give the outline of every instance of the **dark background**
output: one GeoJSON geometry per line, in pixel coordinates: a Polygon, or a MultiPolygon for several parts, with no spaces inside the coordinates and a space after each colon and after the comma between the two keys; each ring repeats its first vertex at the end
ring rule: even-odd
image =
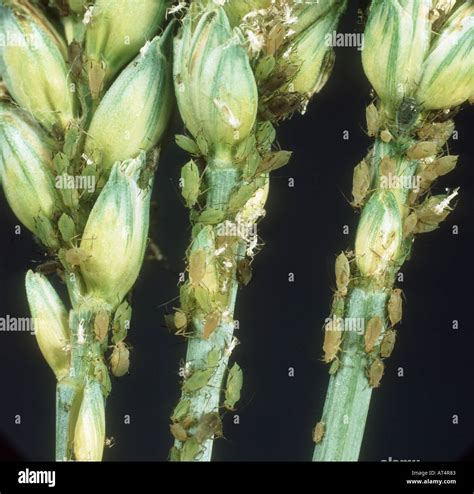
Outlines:
{"type": "MultiPolygon", "coordinates": [[[[215,442],[215,460],[311,460],[313,449],[311,431],[322,411],[328,378],[327,367],[321,363],[322,325],[328,314],[334,282],[333,267],[336,253],[352,245],[358,217],[349,204],[353,167],[365,154],[370,142],[363,130],[370,89],[361,69],[360,52],[353,48],[339,48],[334,72],[326,88],[316,97],[307,113],[281,125],[278,138],[281,148],[295,151],[290,165],[273,174],[266,218],[260,224],[259,232],[266,245],[254,262],[254,281],[239,294],[236,317],[240,321],[239,344],[233,356],[244,369],[244,393],[238,409],[241,425],[234,425],[229,414],[225,420],[225,438],[215,442]],[[343,235],[342,228],[346,223],[351,229],[350,236],[343,235]],[[288,283],[288,272],[295,272],[295,282],[288,283]],[[342,140],[344,129],[350,132],[350,140],[342,140]],[[296,179],[294,188],[288,187],[288,177],[296,179]],[[295,368],[295,377],[288,377],[288,367],[295,368]]],[[[361,454],[361,460],[403,459],[438,460],[472,459],[474,454],[473,348],[474,338],[471,309],[474,272],[472,265],[474,173],[470,163],[474,150],[471,109],[465,108],[457,117],[459,139],[451,143],[453,153],[462,155],[457,170],[438,181],[437,190],[442,193],[444,187],[462,186],[457,208],[438,231],[418,237],[411,260],[402,268],[406,279],[402,284],[406,300],[398,341],[380,388],[374,392],[361,454]],[[459,319],[460,329],[452,330],[452,319],[459,319]],[[452,235],[452,224],[459,225],[459,235],[452,235]],[[397,377],[397,368],[404,368],[404,378],[397,377]],[[459,415],[459,425],[452,424],[452,415],[459,415]]],[[[185,344],[163,327],[163,315],[172,308],[189,235],[187,213],[180,200],[177,183],[180,168],[187,158],[172,145],[162,155],[155,192],[158,225],[153,235],[167,257],[167,263],[147,262],[134,292],[134,316],[128,342],[133,346],[130,375],[114,381],[107,407],[107,435],[115,437],[116,445],[105,452],[105,460],[165,460],[172,442],[167,421],[179,395],[177,368],[185,353],[185,344]],[[131,425],[124,425],[123,415],[131,415],[131,425]]],[[[52,460],[54,456],[55,379],[39,352],[35,339],[27,334],[2,332],[0,336],[1,403],[0,408],[0,459],[52,460]],[[21,426],[14,423],[16,413],[22,416],[21,426]]],[[[1,260],[0,316],[27,317],[24,272],[44,260],[41,252],[25,229],[21,236],[14,235],[15,219],[2,195],[0,204],[1,260]]],[[[341,32],[352,32],[356,27],[355,1],[343,20],[341,32]]],[[[179,121],[175,130],[182,131],[179,121]]]]}

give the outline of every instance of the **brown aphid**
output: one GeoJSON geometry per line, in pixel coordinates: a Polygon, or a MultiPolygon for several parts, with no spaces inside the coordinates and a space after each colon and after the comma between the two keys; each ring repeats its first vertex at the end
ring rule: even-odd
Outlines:
{"type": "Polygon", "coordinates": [[[453,120],[449,120],[445,122],[434,122],[425,124],[418,132],[418,137],[423,140],[429,140],[433,141],[437,143],[438,147],[442,147],[447,141],[451,136],[454,130],[455,126],[453,120]]]}
{"type": "Polygon", "coordinates": [[[183,420],[181,423],[182,427],[187,430],[188,429],[192,426],[194,422],[194,418],[190,415],[187,415],[183,420]]]}
{"type": "Polygon", "coordinates": [[[326,363],[330,363],[336,358],[340,348],[342,337],[342,332],[338,323],[337,326],[338,329],[333,328],[331,324],[330,327],[326,327],[324,340],[323,347],[324,354],[323,361],[326,363]]]}
{"type": "Polygon", "coordinates": [[[382,340],[380,348],[380,355],[382,358],[386,358],[390,357],[394,348],[395,343],[396,339],[396,331],[391,329],[386,331],[382,340]]]}
{"type": "Polygon", "coordinates": [[[375,344],[379,338],[381,334],[383,328],[383,324],[382,319],[378,316],[374,316],[369,320],[367,324],[366,329],[364,336],[365,350],[366,353],[370,353],[373,349],[375,344]]]}
{"type": "Polygon", "coordinates": [[[110,364],[111,370],[113,375],[117,377],[121,377],[127,373],[129,369],[130,362],[129,357],[130,352],[125,343],[121,341],[117,343],[114,347],[112,354],[110,358],[110,364]]]}
{"type": "Polygon", "coordinates": [[[207,440],[212,438],[213,436],[218,437],[222,437],[222,422],[220,417],[217,412],[211,412],[203,415],[199,421],[196,430],[195,437],[198,443],[202,443],[207,440]]]}
{"type": "Polygon", "coordinates": [[[184,442],[188,438],[187,433],[184,427],[179,423],[174,423],[170,425],[170,431],[174,438],[179,441],[184,442]]]}
{"type": "Polygon", "coordinates": [[[221,313],[219,310],[215,310],[206,317],[205,323],[202,336],[204,340],[206,340],[211,336],[218,326],[220,322],[221,318],[221,313]]]}
{"type": "Polygon", "coordinates": [[[237,266],[237,278],[238,282],[245,286],[249,284],[252,278],[252,273],[251,262],[247,257],[238,261],[237,266]]]}
{"type": "Polygon", "coordinates": [[[349,262],[344,252],[340,252],[342,253],[336,258],[335,267],[335,275],[336,279],[337,291],[339,295],[344,296],[347,294],[347,289],[350,279],[350,267],[349,262]]]}
{"type": "Polygon", "coordinates": [[[97,340],[101,343],[105,341],[109,327],[110,319],[108,312],[104,310],[99,310],[96,315],[94,321],[94,330],[97,340]]]}
{"type": "Polygon", "coordinates": [[[79,248],[75,247],[66,251],[65,258],[67,263],[71,265],[73,267],[78,266],[86,260],[88,259],[89,255],[84,251],[79,248]]]}
{"type": "Polygon", "coordinates": [[[393,137],[389,130],[388,129],[384,129],[380,134],[380,137],[383,142],[388,143],[392,141],[393,137]]]}
{"type": "Polygon", "coordinates": [[[384,365],[382,361],[377,357],[372,363],[369,370],[369,383],[370,387],[375,388],[379,387],[384,371],[384,365]]]}
{"type": "Polygon", "coordinates": [[[410,159],[415,160],[427,158],[433,156],[435,156],[438,150],[438,146],[436,142],[432,141],[420,141],[411,147],[407,152],[407,157],[410,159]]]}
{"type": "Polygon", "coordinates": [[[188,321],[187,316],[185,312],[181,310],[176,310],[173,316],[173,323],[176,330],[176,332],[180,333],[186,330],[188,323],[188,321]]]}
{"type": "Polygon", "coordinates": [[[382,158],[382,159],[380,163],[380,171],[381,175],[387,177],[394,176],[396,172],[396,161],[389,156],[387,155],[382,158]]]}
{"type": "Polygon", "coordinates": [[[60,268],[60,264],[56,261],[52,260],[50,260],[41,264],[36,267],[36,272],[40,273],[46,276],[54,273],[60,268]]]}
{"type": "Polygon", "coordinates": [[[369,168],[366,161],[362,160],[354,169],[353,177],[353,181],[352,194],[353,198],[352,205],[355,207],[361,207],[363,204],[368,192],[370,185],[370,175],[369,168]]]}
{"type": "Polygon", "coordinates": [[[366,112],[367,130],[368,136],[374,137],[378,133],[380,126],[380,120],[379,113],[375,105],[372,103],[366,107],[366,112]]]}
{"type": "Polygon", "coordinates": [[[392,325],[393,326],[402,320],[402,290],[397,288],[397,289],[392,290],[387,306],[387,308],[389,319],[392,325]]]}
{"type": "Polygon", "coordinates": [[[203,279],[205,275],[206,271],[206,253],[204,249],[199,249],[192,252],[190,256],[189,263],[189,270],[191,285],[195,287],[199,286],[203,279]]]}
{"type": "Polygon", "coordinates": [[[272,115],[276,118],[282,118],[286,117],[300,108],[304,100],[303,96],[297,93],[286,93],[288,94],[274,96],[268,103],[267,105],[270,112],[270,116],[272,115]]]}
{"type": "Polygon", "coordinates": [[[325,426],[325,422],[321,421],[316,424],[316,425],[313,430],[313,441],[317,444],[319,444],[322,440],[324,436],[326,427],[325,426]]]}
{"type": "Polygon", "coordinates": [[[416,213],[412,212],[407,217],[404,221],[403,226],[403,237],[405,238],[412,234],[414,231],[417,224],[418,220],[416,213]]]}

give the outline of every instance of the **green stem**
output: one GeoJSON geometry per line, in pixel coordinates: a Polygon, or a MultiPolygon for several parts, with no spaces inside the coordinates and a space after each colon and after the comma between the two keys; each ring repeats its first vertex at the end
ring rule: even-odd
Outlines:
{"type": "Polygon", "coordinates": [[[73,450],[74,432],[83,393],[84,386],[87,376],[93,372],[93,366],[94,357],[101,357],[102,353],[100,346],[95,340],[94,328],[95,310],[85,306],[71,311],[70,317],[71,337],[71,361],[68,375],[58,382],[56,396],[56,461],[73,461],[73,450]]]}
{"type": "MultiPolygon", "coordinates": [[[[207,340],[202,337],[205,322],[202,315],[194,317],[193,321],[195,332],[188,344],[186,362],[192,365],[193,373],[207,368],[207,357],[212,350],[219,350],[220,359],[212,376],[206,385],[198,390],[191,393],[183,391],[182,398],[190,400],[190,413],[197,421],[204,415],[211,412],[218,412],[223,381],[233,346],[234,323],[233,318],[238,288],[238,282],[235,270],[233,270],[228,281],[228,302],[226,307],[228,315],[219,325],[207,340]]],[[[226,211],[231,194],[240,184],[240,171],[230,163],[218,161],[211,161],[206,170],[206,179],[208,190],[206,207],[226,211]]],[[[213,440],[212,438],[201,444],[200,454],[196,457],[196,461],[210,461],[212,456],[213,440]]],[[[245,245],[240,242],[235,251],[235,262],[244,254],[245,245]]],[[[184,443],[177,440],[174,445],[178,450],[182,448],[184,443]]],[[[190,434],[196,431],[191,429],[190,434]]]]}
{"type": "MultiPolygon", "coordinates": [[[[364,432],[372,391],[367,379],[367,359],[364,350],[364,337],[353,330],[345,333],[341,350],[340,366],[335,375],[331,376],[325,402],[322,419],[325,424],[325,433],[323,439],[315,448],[313,461],[357,461],[358,459],[364,432]]],[[[348,306],[345,319],[352,318],[361,318],[366,322],[374,316],[378,316],[385,321],[385,309],[388,294],[386,290],[355,287],[351,292],[348,298],[348,306]]]]}

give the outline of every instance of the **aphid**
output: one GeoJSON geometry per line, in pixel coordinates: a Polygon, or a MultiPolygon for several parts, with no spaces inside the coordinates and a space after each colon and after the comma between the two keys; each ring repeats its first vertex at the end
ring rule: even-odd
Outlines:
{"type": "Polygon", "coordinates": [[[62,214],[58,222],[58,228],[64,241],[67,243],[70,243],[76,235],[76,231],[74,222],[71,217],[66,214],[62,214]]]}
{"type": "Polygon", "coordinates": [[[187,152],[192,155],[199,156],[200,154],[200,150],[196,142],[191,138],[185,135],[179,134],[175,136],[175,142],[179,147],[187,152]]]}
{"type": "Polygon", "coordinates": [[[93,364],[93,373],[95,378],[100,384],[103,395],[107,397],[111,390],[111,383],[108,371],[106,366],[102,358],[95,358],[93,364]]]}
{"type": "Polygon", "coordinates": [[[325,426],[325,422],[321,421],[316,424],[316,425],[313,430],[313,441],[317,444],[319,444],[322,440],[324,436],[326,428],[325,426]]]}
{"type": "Polygon", "coordinates": [[[335,375],[338,370],[339,370],[340,364],[340,360],[336,359],[335,361],[334,359],[330,367],[329,372],[330,375],[335,375]]]}
{"type": "Polygon", "coordinates": [[[396,164],[395,160],[386,155],[382,159],[380,163],[380,174],[383,176],[387,177],[394,176],[396,171],[396,164]]]}
{"type": "Polygon", "coordinates": [[[106,67],[104,62],[91,61],[89,65],[88,73],[89,79],[89,86],[91,94],[93,101],[98,99],[103,89],[106,72],[106,67]]]}
{"type": "Polygon", "coordinates": [[[396,339],[396,331],[391,329],[386,331],[382,340],[380,348],[380,355],[382,358],[386,358],[390,357],[394,348],[395,343],[396,339]]]}
{"type": "Polygon", "coordinates": [[[422,127],[420,129],[417,134],[420,139],[423,140],[433,141],[437,143],[438,147],[441,148],[447,141],[451,136],[454,130],[455,126],[453,120],[449,120],[445,122],[436,122],[428,123],[422,127]]]}
{"type": "Polygon", "coordinates": [[[366,112],[367,130],[368,136],[374,137],[373,136],[377,135],[380,126],[380,122],[379,113],[375,105],[372,103],[366,107],[366,112]]]}
{"type": "Polygon", "coordinates": [[[184,381],[183,387],[183,391],[188,392],[193,392],[198,390],[202,388],[207,385],[210,379],[214,373],[216,369],[205,369],[203,370],[198,370],[193,373],[189,378],[184,381]]]}
{"type": "Polygon", "coordinates": [[[187,437],[187,433],[184,427],[179,423],[174,423],[170,425],[170,431],[174,438],[179,441],[183,442],[186,441],[187,437]]]}
{"type": "Polygon", "coordinates": [[[109,313],[106,311],[101,309],[97,313],[94,320],[94,330],[97,340],[101,343],[105,341],[107,334],[109,326],[110,320],[109,313]]]}
{"type": "Polygon", "coordinates": [[[147,160],[145,165],[140,172],[137,182],[137,184],[141,190],[146,191],[150,189],[152,185],[152,181],[156,171],[158,162],[157,161],[157,157],[155,154],[151,153],[147,160]]]}
{"type": "Polygon", "coordinates": [[[55,273],[60,268],[60,264],[56,261],[52,260],[50,260],[41,264],[36,267],[36,272],[40,273],[46,276],[55,273]]]}
{"type": "Polygon", "coordinates": [[[82,48],[81,44],[74,40],[69,44],[68,49],[68,60],[71,68],[71,72],[75,78],[79,78],[82,72],[82,48]]]}
{"type": "Polygon", "coordinates": [[[338,317],[342,318],[344,316],[344,312],[345,304],[344,298],[336,294],[335,294],[333,298],[331,309],[332,315],[338,317]]]}
{"type": "Polygon", "coordinates": [[[198,199],[201,185],[199,170],[196,164],[191,160],[185,165],[183,167],[181,171],[181,182],[182,188],[181,192],[184,199],[188,208],[193,207],[196,203],[198,199]]]}
{"type": "Polygon", "coordinates": [[[362,160],[354,169],[353,178],[353,185],[352,190],[353,200],[352,205],[355,207],[361,207],[363,204],[370,186],[370,177],[369,168],[366,161],[362,160]]]}
{"type": "Polygon", "coordinates": [[[417,216],[415,212],[411,212],[404,221],[403,226],[403,237],[405,238],[412,234],[417,224],[418,220],[417,216]]]}
{"type": "MultiPolygon", "coordinates": [[[[273,117],[277,119],[281,119],[286,117],[291,114],[297,110],[301,107],[304,100],[304,97],[298,93],[288,93],[283,95],[278,94],[275,96],[267,103],[268,109],[270,113],[269,118],[273,117]]],[[[268,115],[262,115],[266,118],[268,115]]]]}
{"type": "Polygon", "coordinates": [[[382,361],[377,356],[372,363],[369,370],[369,383],[370,387],[375,388],[379,387],[384,371],[384,365],[382,361]]]}
{"type": "Polygon", "coordinates": [[[401,296],[402,290],[397,288],[397,289],[392,290],[387,306],[388,314],[390,321],[393,326],[399,322],[402,318],[402,298],[401,296]]]}
{"type": "Polygon", "coordinates": [[[238,364],[234,363],[228,374],[226,383],[225,396],[224,407],[229,410],[233,411],[235,408],[235,404],[240,400],[241,392],[243,381],[243,374],[242,370],[238,364]]]}
{"type": "Polygon", "coordinates": [[[189,429],[194,423],[194,419],[191,415],[187,415],[183,420],[181,423],[181,424],[185,430],[189,429]]]}
{"type": "Polygon", "coordinates": [[[237,266],[237,271],[236,273],[238,282],[246,287],[250,282],[253,275],[252,273],[251,262],[249,258],[245,258],[238,261],[237,266]]]}
{"type": "Polygon", "coordinates": [[[198,249],[193,251],[190,255],[189,262],[189,268],[190,280],[192,287],[197,287],[202,281],[205,275],[206,271],[206,253],[204,249],[198,249]]]}
{"type": "Polygon", "coordinates": [[[326,363],[330,363],[336,358],[339,351],[342,338],[342,331],[339,329],[330,328],[326,328],[323,346],[324,356],[323,361],[326,363]]]}
{"type": "Polygon", "coordinates": [[[202,336],[205,341],[211,336],[218,326],[220,322],[222,316],[221,311],[215,310],[206,317],[205,323],[202,336]]]}
{"type": "Polygon", "coordinates": [[[194,289],[194,296],[198,306],[204,313],[210,313],[213,309],[213,304],[210,295],[209,290],[203,286],[199,286],[194,289]]]}
{"type": "Polygon", "coordinates": [[[393,137],[393,136],[388,129],[384,129],[380,134],[380,137],[383,142],[388,143],[392,141],[393,137]]]}
{"type": "Polygon", "coordinates": [[[364,337],[365,349],[365,353],[370,353],[373,349],[375,344],[379,338],[382,331],[383,326],[383,322],[379,316],[374,316],[368,321],[364,337]]]}
{"type": "Polygon", "coordinates": [[[335,266],[335,273],[337,289],[337,293],[342,296],[345,296],[347,293],[347,289],[350,279],[350,268],[349,261],[343,251],[336,259],[335,266]]]}
{"type": "Polygon", "coordinates": [[[67,263],[71,265],[73,267],[78,266],[86,260],[87,260],[89,256],[85,251],[80,249],[80,248],[75,247],[66,251],[65,255],[65,259],[67,263]]]}
{"type": "Polygon", "coordinates": [[[174,422],[180,422],[188,413],[190,408],[190,404],[191,404],[189,400],[180,400],[176,406],[170,419],[174,422]]]}
{"type": "Polygon", "coordinates": [[[452,171],[456,166],[459,156],[455,155],[448,155],[450,156],[445,156],[438,159],[433,165],[435,169],[438,176],[442,176],[452,171]]]}
{"type": "Polygon", "coordinates": [[[268,34],[266,38],[265,49],[265,55],[274,55],[280,47],[285,39],[286,33],[285,27],[281,24],[277,23],[271,29],[268,34]]]}
{"type": "Polygon", "coordinates": [[[112,354],[110,358],[110,364],[111,370],[113,375],[117,377],[121,377],[127,373],[129,369],[130,362],[129,357],[130,352],[126,345],[123,341],[119,341],[114,347],[112,354]]]}
{"type": "Polygon", "coordinates": [[[180,456],[180,461],[193,461],[201,451],[201,446],[194,437],[191,437],[186,440],[183,445],[180,456]]]}
{"type": "Polygon", "coordinates": [[[417,160],[422,159],[436,155],[438,148],[436,142],[432,141],[420,141],[407,150],[407,157],[412,160],[417,160]]]}
{"type": "Polygon", "coordinates": [[[289,151],[280,150],[282,151],[269,152],[265,154],[258,167],[256,172],[257,174],[264,173],[276,170],[286,165],[289,161],[291,157],[292,153],[289,151]]]}
{"type": "Polygon", "coordinates": [[[200,420],[196,428],[195,437],[198,443],[202,443],[207,440],[213,437],[222,437],[222,422],[218,413],[216,412],[210,412],[203,415],[200,420]]]}
{"type": "Polygon", "coordinates": [[[115,441],[114,437],[109,437],[111,438],[106,438],[104,443],[105,447],[110,448],[111,448],[115,445],[115,441]]]}
{"type": "Polygon", "coordinates": [[[215,225],[221,222],[225,217],[225,212],[217,209],[211,208],[207,208],[202,211],[202,213],[198,215],[197,221],[205,225],[215,225]]]}
{"type": "Polygon", "coordinates": [[[411,130],[416,123],[419,117],[421,111],[421,107],[414,98],[404,97],[396,113],[396,123],[398,127],[401,131],[407,131],[411,130]]]}
{"type": "Polygon", "coordinates": [[[221,351],[217,348],[213,348],[208,354],[206,358],[206,363],[208,368],[213,368],[217,366],[219,362],[221,354],[221,351]]]}

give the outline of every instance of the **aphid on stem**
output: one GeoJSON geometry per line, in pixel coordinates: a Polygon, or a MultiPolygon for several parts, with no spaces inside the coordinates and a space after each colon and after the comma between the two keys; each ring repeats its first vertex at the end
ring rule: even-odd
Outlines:
{"type": "Polygon", "coordinates": [[[324,436],[326,427],[325,426],[325,422],[321,421],[316,424],[316,425],[313,430],[313,441],[317,444],[319,444],[322,440],[324,436]]]}
{"type": "Polygon", "coordinates": [[[377,357],[373,361],[369,369],[368,378],[370,387],[375,388],[379,387],[384,371],[384,365],[381,359],[377,357]]]}

